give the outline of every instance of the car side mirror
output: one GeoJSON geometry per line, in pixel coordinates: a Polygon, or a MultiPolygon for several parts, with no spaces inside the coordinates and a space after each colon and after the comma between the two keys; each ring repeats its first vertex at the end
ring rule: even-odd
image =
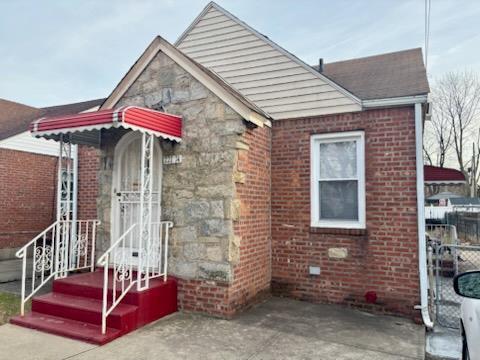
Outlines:
{"type": "Polygon", "coordinates": [[[480,299],[480,271],[470,271],[472,272],[467,272],[457,275],[454,279],[454,289],[457,294],[463,297],[469,298],[480,299]]]}

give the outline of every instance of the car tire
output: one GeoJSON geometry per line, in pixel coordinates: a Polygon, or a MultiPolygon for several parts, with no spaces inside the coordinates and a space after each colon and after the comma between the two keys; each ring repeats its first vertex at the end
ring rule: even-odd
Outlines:
{"type": "Polygon", "coordinates": [[[464,330],[463,332],[462,330],[462,360],[470,360],[470,356],[469,354],[467,341],[464,330]]]}

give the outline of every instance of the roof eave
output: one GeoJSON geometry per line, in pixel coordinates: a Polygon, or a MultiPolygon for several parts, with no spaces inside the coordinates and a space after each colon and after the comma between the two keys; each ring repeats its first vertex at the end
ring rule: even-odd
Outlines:
{"type": "Polygon", "coordinates": [[[427,180],[423,182],[427,185],[450,185],[467,184],[466,180],[427,180]]]}
{"type": "Polygon", "coordinates": [[[362,106],[365,108],[376,108],[381,107],[394,106],[411,105],[419,103],[428,103],[428,94],[419,94],[421,95],[406,96],[400,97],[386,98],[367,100],[362,100],[362,106]]]}
{"type": "Polygon", "coordinates": [[[271,120],[254,111],[226,91],[213,79],[210,76],[199,70],[197,65],[172,45],[158,35],[148,47],[116,87],[106,101],[101,105],[100,110],[113,108],[117,104],[128,89],[136,80],[156,55],[160,51],[175,61],[180,66],[232,108],[235,111],[246,120],[260,127],[266,126],[271,127],[271,120]]]}

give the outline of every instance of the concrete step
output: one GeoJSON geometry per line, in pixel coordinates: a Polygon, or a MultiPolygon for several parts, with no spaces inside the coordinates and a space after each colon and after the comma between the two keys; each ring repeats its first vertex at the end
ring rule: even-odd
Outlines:
{"type": "MultiPolygon", "coordinates": [[[[102,301],[95,299],[79,296],[75,296],[52,292],[52,293],[34,297],[32,303],[32,312],[41,313],[64,318],[79,321],[87,322],[92,324],[101,325],[102,317],[102,301]]],[[[113,328],[118,329],[125,333],[134,330],[136,327],[137,311],[138,307],[126,304],[119,304],[112,312],[108,318],[107,326],[113,328]]]]}
{"type": "Polygon", "coordinates": [[[460,360],[462,357],[462,338],[459,330],[446,328],[445,327],[435,326],[434,331],[427,332],[426,339],[426,343],[425,360],[460,360]]]}
{"type": "Polygon", "coordinates": [[[84,322],[64,318],[41,313],[31,312],[23,317],[17,316],[10,319],[11,323],[20,326],[38,330],[49,333],[66,337],[91,343],[99,345],[102,345],[117,338],[123,334],[121,330],[117,329],[107,328],[106,334],[101,334],[101,326],[84,322]]]}
{"type": "Polygon", "coordinates": [[[8,282],[17,280],[21,280],[22,276],[22,259],[10,259],[8,260],[0,260],[0,283],[8,282]]]}
{"type": "MultiPolygon", "coordinates": [[[[53,292],[43,295],[34,297],[32,301],[32,312],[23,316],[16,316],[9,321],[14,324],[98,344],[103,344],[163,317],[177,311],[177,282],[175,278],[161,279],[151,279],[148,290],[137,291],[135,287],[129,290],[127,294],[107,318],[107,325],[109,329],[106,335],[101,334],[102,297],[103,293],[103,271],[95,271],[97,272],[72,275],[66,278],[53,280],[53,292]]],[[[113,281],[109,286],[112,292],[113,281]]],[[[119,290],[118,282],[114,289],[119,290]]]]}

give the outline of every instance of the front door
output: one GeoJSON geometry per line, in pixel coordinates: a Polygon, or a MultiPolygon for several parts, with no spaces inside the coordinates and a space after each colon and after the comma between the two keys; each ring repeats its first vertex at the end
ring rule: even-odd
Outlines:
{"type": "MultiPolygon", "coordinates": [[[[123,136],[116,146],[114,155],[112,207],[112,243],[121,237],[132,225],[137,224],[131,236],[124,247],[117,251],[121,253],[114,254],[112,261],[122,261],[134,265],[138,265],[138,259],[142,252],[139,242],[139,232],[141,185],[142,139],[142,133],[132,131],[123,136]]],[[[155,139],[154,147],[152,177],[153,182],[152,193],[152,224],[160,222],[161,208],[161,198],[162,156],[160,147],[157,139],[155,139]]],[[[158,235],[152,230],[152,241],[158,241],[158,235]]],[[[154,225],[152,229],[157,229],[154,225]]],[[[147,244],[142,244],[143,248],[147,244]]]]}

